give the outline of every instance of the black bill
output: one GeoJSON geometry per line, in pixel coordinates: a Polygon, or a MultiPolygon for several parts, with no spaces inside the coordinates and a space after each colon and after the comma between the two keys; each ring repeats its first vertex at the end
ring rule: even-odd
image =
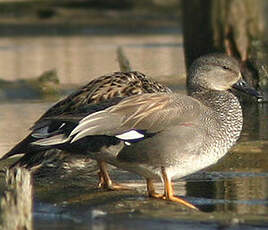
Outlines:
{"type": "Polygon", "coordinates": [[[249,85],[245,80],[241,78],[241,79],[232,86],[235,89],[241,91],[249,95],[253,96],[257,98],[258,102],[262,101],[262,94],[252,87],[250,86],[249,85]]]}

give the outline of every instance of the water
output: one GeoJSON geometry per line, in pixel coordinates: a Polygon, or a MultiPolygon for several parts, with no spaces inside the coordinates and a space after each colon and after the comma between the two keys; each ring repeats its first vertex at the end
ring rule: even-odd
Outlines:
{"type": "MultiPolygon", "coordinates": [[[[268,131],[267,125],[268,109],[267,104],[257,105],[252,104],[245,107],[245,126],[240,140],[237,146],[222,160],[218,164],[192,176],[175,182],[175,190],[177,195],[185,197],[189,201],[198,206],[203,212],[195,212],[175,204],[151,199],[146,196],[146,187],[143,179],[129,173],[112,168],[111,175],[115,181],[131,186],[137,190],[115,192],[101,191],[96,188],[97,181],[96,166],[93,161],[78,156],[74,159],[68,156],[63,160],[59,160],[57,168],[47,166],[36,173],[34,179],[34,229],[161,229],[165,228],[172,229],[217,229],[221,228],[232,229],[263,229],[268,228],[268,131]]],[[[185,71],[182,52],[181,37],[177,35],[129,36],[107,37],[103,36],[69,37],[45,37],[0,39],[0,76],[5,79],[18,79],[36,76],[48,69],[56,68],[59,74],[61,82],[65,84],[72,83],[81,84],[96,76],[118,70],[118,66],[116,58],[116,49],[121,44],[133,67],[151,75],[157,79],[163,80],[163,76],[183,76],[185,71]]],[[[0,155],[4,154],[17,142],[29,133],[28,129],[53,102],[43,101],[5,101],[0,104],[0,155]]],[[[182,83],[177,83],[174,87],[181,93],[182,83]]],[[[157,191],[162,192],[161,183],[157,183],[157,191]]],[[[2,175],[0,184],[4,184],[2,175]]],[[[1,191],[5,190],[2,185],[1,191]]]]}
{"type": "Polygon", "coordinates": [[[79,84],[84,83],[98,76],[119,70],[116,53],[116,49],[120,46],[122,46],[131,63],[134,70],[139,70],[152,76],[179,75],[185,73],[184,60],[182,53],[182,36],[178,34],[173,34],[169,35],[148,35],[144,36],[140,35],[100,36],[66,36],[16,37],[0,38],[0,79],[11,80],[35,77],[43,73],[45,70],[56,69],[58,73],[61,83],[74,83],[79,84]]]}

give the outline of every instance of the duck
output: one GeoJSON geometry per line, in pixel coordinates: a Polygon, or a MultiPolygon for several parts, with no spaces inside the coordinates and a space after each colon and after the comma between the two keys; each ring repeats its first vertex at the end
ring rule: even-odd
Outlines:
{"type": "MultiPolygon", "coordinates": [[[[66,97],[56,103],[43,114],[35,123],[30,134],[17,144],[0,159],[1,161],[19,154],[24,154],[21,158],[11,165],[10,168],[19,167],[24,167],[32,170],[40,167],[44,163],[47,158],[51,158],[51,154],[48,150],[53,149],[50,147],[40,147],[31,143],[45,137],[37,133],[46,131],[52,133],[53,130],[62,129],[62,127],[51,124],[50,118],[60,117],[65,114],[73,114],[80,113],[90,105],[95,106],[104,102],[113,100],[116,101],[129,96],[145,93],[153,93],[158,92],[171,93],[170,89],[142,73],[137,71],[128,71],[124,72],[116,72],[98,77],[87,84],[81,87],[66,97]],[[39,128],[40,124],[45,122],[49,130],[39,128]]],[[[106,163],[100,159],[97,160],[99,170],[99,180],[98,187],[111,190],[123,189],[125,187],[113,182],[108,172],[106,163]]],[[[77,149],[73,148],[66,148],[62,147],[61,150],[69,150],[73,153],[88,153],[86,142],[84,145],[80,145],[77,149]]],[[[53,151],[52,155],[56,153],[53,151]]],[[[48,134],[45,138],[49,136],[48,134]]]]}
{"type": "Polygon", "coordinates": [[[243,126],[243,118],[241,105],[237,97],[232,93],[231,89],[235,89],[258,98],[262,96],[244,81],[239,67],[239,63],[235,58],[222,54],[208,54],[196,59],[191,66],[187,78],[187,84],[189,95],[184,95],[168,91],[164,92],[143,93],[122,98],[113,98],[94,104],[89,104],[85,108],[69,113],[63,113],[59,116],[51,116],[37,122],[33,128],[32,136],[36,138],[32,145],[40,147],[65,149],[71,152],[78,151],[80,146],[87,146],[87,154],[93,159],[113,165],[117,167],[139,175],[146,180],[148,196],[153,198],[176,202],[193,209],[199,209],[194,205],[182,198],[175,195],[172,180],[192,174],[218,162],[238,140],[243,126]],[[161,180],[163,184],[163,193],[156,193],[154,186],[155,180],[161,180]]]}

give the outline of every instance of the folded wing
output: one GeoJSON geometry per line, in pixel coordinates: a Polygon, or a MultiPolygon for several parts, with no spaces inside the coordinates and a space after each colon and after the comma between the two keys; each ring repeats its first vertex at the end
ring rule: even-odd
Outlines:
{"type": "MultiPolygon", "coordinates": [[[[72,115],[70,121],[63,116],[55,118],[53,122],[60,128],[55,132],[55,136],[51,135],[35,142],[34,144],[41,145],[55,145],[68,142],[73,143],[85,137],[90,136],[99,135],[114,136],[121,140],[126,141],[126,143],[138,141],[144,139],[164,130],[168,127],[181,123],[186,126],[188,121],[192,123],[195,122],[194,116],[198,117],[201,104],[196,100],[187,96],[181,95],[174,95],[163,93],[155,93],[151,94],[144,94],[132,96],[124,99],[118,103],[107,108],[90,114],[81,119],[81,114],[72,115]],[[196,113],[187,113],[188,110],[192,110],[194,109],[196,113]],[[184,116],[183,113],[191,115],[184,116]]],[[[49,130],[49,127],[42,127],[43,130],[49,130]]]]}

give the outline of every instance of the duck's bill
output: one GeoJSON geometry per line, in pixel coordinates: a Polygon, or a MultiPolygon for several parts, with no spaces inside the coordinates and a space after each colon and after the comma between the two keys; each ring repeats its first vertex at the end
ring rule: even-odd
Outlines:
{"type": "Polygon", "coordinates": [[[262,94],[258,91],[250,86],[248,84],[245,80],[241,78],[240,80],[233,85],[233,88],[237,90],[241,91],[249,95],[253,96],[257,98],[258,102],[262,101],[262,94]]]}

